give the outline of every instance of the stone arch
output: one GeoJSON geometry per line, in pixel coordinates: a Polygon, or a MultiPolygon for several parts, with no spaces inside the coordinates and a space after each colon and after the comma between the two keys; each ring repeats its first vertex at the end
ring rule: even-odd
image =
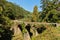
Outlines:
{"type": "Polygon", "coordinates": [[[37,28],[35,24],[33,25],[32,26],[30,31],[34,34],[31,36],[37,36],[38,34],[37,29],[36,31],[37,28]]]}
{"type": "Polygon", "coordinates": [[[21,24],[18,24],[18,28],[22,31],[23,30],[21,24]]]}
{"type": "Polygon", "coordinates": [[[46,28],[43,24],[41,27],[37,28],[37,32],[40,34],[41,33],[45,30],[46,30],[46,28]]]}
{"type": "Polygon", "coordinates": [[[25,28],[26,28],[30,36],[30,37],[34,34],[30,32],[31,25],[29,24],[27,24],[25,28]]]}

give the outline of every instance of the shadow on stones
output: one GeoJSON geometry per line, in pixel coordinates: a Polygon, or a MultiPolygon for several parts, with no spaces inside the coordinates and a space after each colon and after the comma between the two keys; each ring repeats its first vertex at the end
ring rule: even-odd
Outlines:
{"type": "Polygon", "coordinates": [[[37,32],[40,34],[41,33],[45,30],[46,30],[46,27],[42,26],[43,27],[37,28],[37,32]]]}
{"type": "Polygon", "coordinates": [[[25,28],[26,28],[29,33],[30,37],[34,34],[30,32],[30,28],[31,28],[30,24],[27,24],[25,28]]]}
{"type": "Polygon", "coordinates": [[[19,24],[18,26],[21,31],[23,30],[21,25],[19,24]]]}
{"type": "Polygon", "coordinates": [[[53,23],[53,27],[56,27],[58,25],[54,24],[53,23]]]}

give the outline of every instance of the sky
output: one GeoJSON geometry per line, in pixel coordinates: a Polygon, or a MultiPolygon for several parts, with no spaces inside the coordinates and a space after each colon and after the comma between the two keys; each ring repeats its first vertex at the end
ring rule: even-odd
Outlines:
{"type": "Polygon", "coordinates": [[[8,1],[18,5],[24,8],[24,9],[32,12],[35,5],[39,6],[38,7],[38,10],[41,11],[41,7],[40,9],[41,3],[40,5],[41,0],[8,0],[8,1]]]}

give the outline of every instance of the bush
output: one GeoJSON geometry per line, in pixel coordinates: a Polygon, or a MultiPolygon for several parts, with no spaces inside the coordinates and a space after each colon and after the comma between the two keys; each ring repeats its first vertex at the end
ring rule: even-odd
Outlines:
{"type": "Polygon", "coordinates": [[[0,24],[2,24],[2,26],[8,28],[6,27],[11,27],[12,23],[10,19],[8,17],[2,16],[0,18],[0,24]]]}

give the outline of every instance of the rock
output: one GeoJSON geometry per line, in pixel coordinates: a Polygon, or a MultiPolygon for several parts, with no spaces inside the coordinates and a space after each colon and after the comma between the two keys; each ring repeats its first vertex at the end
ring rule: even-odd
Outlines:
{"type": "Polygon", "coordinates": [[[24,40],[31,40],[30,37],[29,33],[27,32],[29,31],[26,32],[23,34],[24,40]]]}
{"type": "Polygon", "coordinates": [[[33,33],[33,36],[37,36],[38,34],[38,33],[35,27],[32,27],[30,31],[33,33]]]}

